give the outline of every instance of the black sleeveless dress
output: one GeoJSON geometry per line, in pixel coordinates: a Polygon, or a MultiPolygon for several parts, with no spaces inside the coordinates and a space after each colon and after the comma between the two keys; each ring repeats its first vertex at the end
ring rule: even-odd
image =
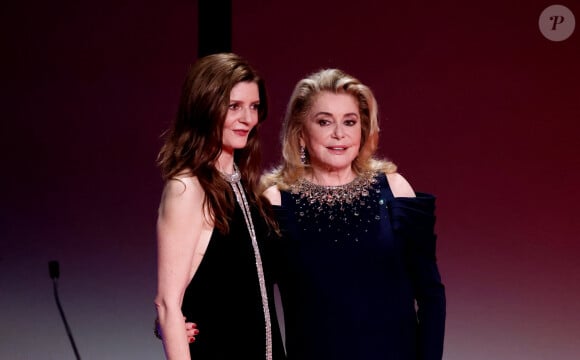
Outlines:
{"type": "MultiPolygon", "coordinates": [[[[182,311],[187,320],[197,323],[200,332],[196,337],[196,341],[190,345],[191,358],[198,360],[265,359],[265,324],[254,252],[241,208],[237,204],[228,235],[224,235],[214,230],[202,261],[194,277],[185,291],[182,307],[182,311]]],[[[260,249],[266,279],[272,326],[273,360],[284,359],[282,342],[274,308],[274,300],[270,278],[270,264],[262,249],[268,233],[264,221],[257,213],[256,209],[252,207],[252,217],[260,249]]]]}
{"type": "Polygon", "coordinates": [[[418,193],[416,198],[394,198],[384,174],[378,174],[368,187],[347,202],[320,203],[297,191],[282,191],[282,204],[276,210],[284,236],[278,251],[277,275],[284,312],[287,356],[289,360],[396,360],[441,359],[445,316],[445,295],[435,260],[434,209],[434,197],[418,193]]]}

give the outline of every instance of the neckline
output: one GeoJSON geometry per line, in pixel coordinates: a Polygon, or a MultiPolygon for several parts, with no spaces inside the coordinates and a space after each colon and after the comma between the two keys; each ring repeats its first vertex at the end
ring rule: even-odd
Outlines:
{"type": "Polygon", "coordinates": [[[360,181],[361,177],[357,175],[354,179],[344,184],[338,185],[325,185],[317,184],[305,178],[300,178],[297,182],[306,185],[310,187],[315,187],[327,189],[339,189],[344,188],[350,186],[354,183],[360,181]]]}
{"type": "Polygon", "coordinates": [[[327,204],[331,206],[337,204],[350,203],[356,199],[362,197],[368,197],[370,189],[377,181],[373,173],[369,173],[358,176],[350,182],[342,185],[332,186],[318,185],[304,178],[300,178],[297,182],[290,186],[291,193],[307,199],[311,203],[327,204]]]}

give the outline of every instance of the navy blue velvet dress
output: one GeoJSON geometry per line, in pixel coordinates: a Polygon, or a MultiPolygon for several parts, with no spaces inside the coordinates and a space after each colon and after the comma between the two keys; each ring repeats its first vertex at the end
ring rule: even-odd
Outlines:
{"type": "Polygon", "coordinates": [[[348,202],[329,204],[321,204],[291,191],[282,192],[282,207],[275,207],[283,234],[277,249],[277,275],[284,311],[287,356],[289,360],[388,360],[441,359],[442,355],[445,314],[445,296],[435,259],[434,210],[434,197],[418,193],[416,198],[394,198],[384,173],[375,177],[368,190],[348,202]]]}
{"type": "MultiPolygon", "coordinates": [[[[225,235],[214,229],[203,259],[194,277],[186,289],[182,305],[182,312],[188,321],[197,323],[200,333],[196,337],[196,341],[190,345],[191,358],[200,360],[265,359],[265,325],[255,258],[250,237],[241,208],[237,204],[230,226],[230,232],[225,235]]],[[[284,351],[274,308],[273,285],[271,278],[271,259],[264,255],[264,243],[268,237],[268,229],[256,210],[252,207],[252,216],[265,272],[272,326],[273,352],[273,360],[280,360],[284,358],[284,351]]]]}

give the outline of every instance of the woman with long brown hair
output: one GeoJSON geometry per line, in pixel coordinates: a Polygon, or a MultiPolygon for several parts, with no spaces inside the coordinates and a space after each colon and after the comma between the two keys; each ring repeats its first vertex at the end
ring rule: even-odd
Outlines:
{"type": "Polygon", "coordinates": [[[258,127],[266,118],[267,110],[265,85],[254,69],[242,58],[234,54],[215,54],[200,59],[189,70],[183,88],[177,116],[167,133],[158,160],[165,183],[160,205],[157,226],[158,254],[158,289],[155,301],[166,357],[170,359],[229,359],[241,357],[253,359],[279,359],[283,352],[272,300],[271,284],[267,276],[268,263],[263,254],[263,241],[274,225],[265,206],[266,202],[256,192],[260,171],[258,127]],[[188,339],[184,332],[184,318],[191,319],[203,330],[193,346],[188,346],[188,339]],[[235,331],[233,324],[242,324],[245,331],[235,331]]]}

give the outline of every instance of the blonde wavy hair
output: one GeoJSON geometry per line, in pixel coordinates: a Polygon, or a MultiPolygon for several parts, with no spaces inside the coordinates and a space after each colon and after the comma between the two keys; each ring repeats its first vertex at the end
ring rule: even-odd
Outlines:
{"type": "Polygon", "coordinates": [[[396,165],[389,161],[373,158],[378,147],[379,133],[377,102],[370,88],[363,84],[357,79],[338,69],[323,69],[308,76],[297,83],[289,101],[284,119],[281,136],[282,148],[282,162],[278,167],[265,174],[262,179],[262,188],[264,189],[275,184],[281,189],[286,189],[310,171],[309,165],[301,163],[300,154],[300,138],[304,133],[305,122],[318,95],[322,92],[327,92],[352,95],[358,103],[361,122],[361,146],[358,155],[353,162],[352,167],[356,174],[360,176],[368,176],[379,171],[390,173],[396,172],[396,165]]]}

